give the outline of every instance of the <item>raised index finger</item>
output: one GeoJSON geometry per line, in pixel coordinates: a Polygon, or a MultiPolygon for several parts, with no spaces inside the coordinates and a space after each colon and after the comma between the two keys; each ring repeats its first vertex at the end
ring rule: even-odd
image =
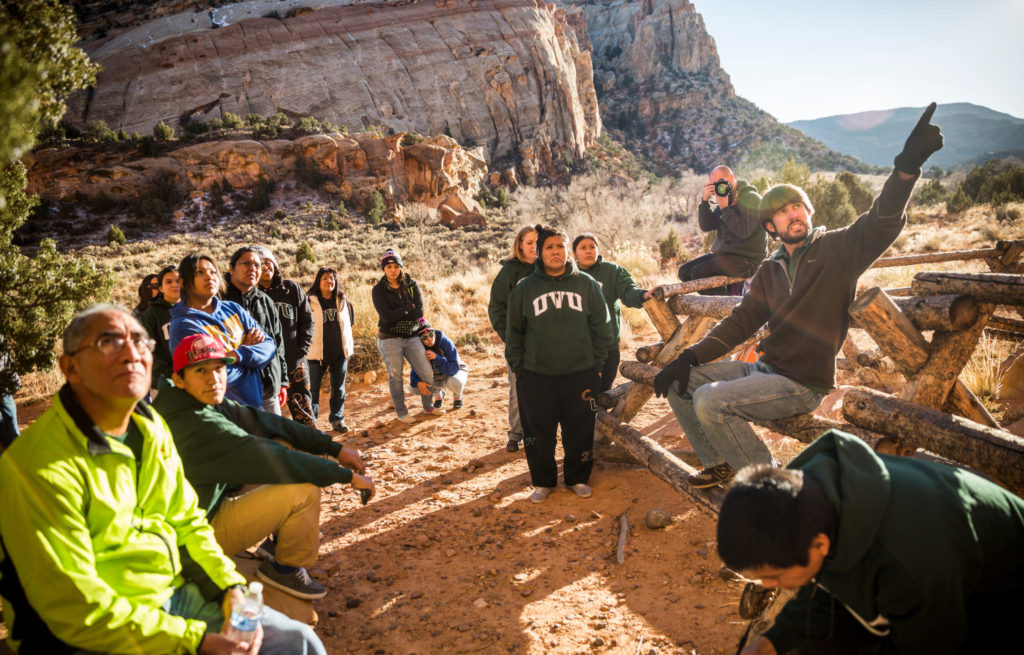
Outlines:
{"type": "Polygon", "coordinates": [[[937,107],[937,102],[932,102],[925,110],[919,120],[916,126],[918,128],[924,127],[929,124],[934,113],[937,107]]]}

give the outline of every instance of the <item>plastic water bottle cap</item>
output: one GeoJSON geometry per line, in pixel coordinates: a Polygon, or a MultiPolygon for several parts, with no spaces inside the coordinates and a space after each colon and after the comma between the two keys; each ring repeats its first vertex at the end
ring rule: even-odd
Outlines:
{"type": "Polygon", "coordinates": [[[254,593],[258,593],[262,594],[263,588],[263,584],[258,581],[252,581],[249,585],[249,591],[254,593]]]}

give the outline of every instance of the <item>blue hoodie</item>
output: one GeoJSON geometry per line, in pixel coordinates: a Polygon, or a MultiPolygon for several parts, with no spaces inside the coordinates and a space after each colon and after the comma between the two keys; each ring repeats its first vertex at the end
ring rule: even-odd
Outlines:
{"type": "Polygon", "coordinates": [[[277,347],[273,339],[269,337],[257,345],[241,345],[246,334],[251,328],[262,329],[252,316],[237,303],[213,298],[214,309],[212,313],[187,307],[184,302],[179,302],[171,309],[170,338],[169,344],[172,355],[178,344],[187,336],[194,334],[207,334],[219,340],[228,352],[237,351],[240,360],[228,367],[228,386],[226,397],[246,405],[262,409],[263,387],[260,371],[272,361],[276,354],[277,347]]]}
{"type": "MultiPolygon", "coordinates": [[[[435,352],[436,358],[430,361],[434,373],[451,377],[467,367],[460,359],[454,343],[441,330],[433,329],[435,337],[433,346],[427,350],[435,352]]],[[[410,376],[411,386],[415,388],[420,380],[413,368],[410,376]]],[[[433,381],[425,381],[431,385],[433,381]]]]}

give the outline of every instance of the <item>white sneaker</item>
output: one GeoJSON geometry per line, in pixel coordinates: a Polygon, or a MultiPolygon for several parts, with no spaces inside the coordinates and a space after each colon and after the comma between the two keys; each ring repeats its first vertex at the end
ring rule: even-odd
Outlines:
{"type": "Polygon", "coordinates": [[[554,491],[555,487],[537,487],[530,496],[530,500],[534,503],[543,503],[549,495],[554,491]]]}
{"type": "Polygon", "coordinates": [[[409,414],[401,417],[398,417],[398,421],[404,424],[410,425],[416,422],[415,418],[409,414]]]}
{"type": "Polygon", "coordinates": [[[442,408],[436,407],[432,407],[424,410],[425,414],[430,415],[434,415],[434,416],[446,414],[446,410],[442,408]]]}
{"type": "Polygon", "coordinates": [[[576,495],[582,498],[588,498],[592,496],[592,489],[587,484],[583,483],[578,483],[569,487],[576,495]]]}

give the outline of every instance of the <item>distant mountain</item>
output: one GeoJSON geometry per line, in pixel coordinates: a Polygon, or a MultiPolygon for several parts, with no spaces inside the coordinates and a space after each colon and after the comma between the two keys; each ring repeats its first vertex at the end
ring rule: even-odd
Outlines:
{"type": "MultiPolygon", "coordinates": [[[[928,164],[945,168],[953,168],[980,160],[984,162],[986,153],[991,153],[994,158],[1001,152],[1003,156],[1024,151],[1024,119],[969,103],[938,105],[933,122],[941,126],[945,139],[945,147],[929,159],[928,164]]],[[[890,165],[895,154],[899,152],[908,134],[925,108],[903,108],[865,112],[790,122],[789,126],[799,130],[833,149],[874,165],[890,165]]]]}

